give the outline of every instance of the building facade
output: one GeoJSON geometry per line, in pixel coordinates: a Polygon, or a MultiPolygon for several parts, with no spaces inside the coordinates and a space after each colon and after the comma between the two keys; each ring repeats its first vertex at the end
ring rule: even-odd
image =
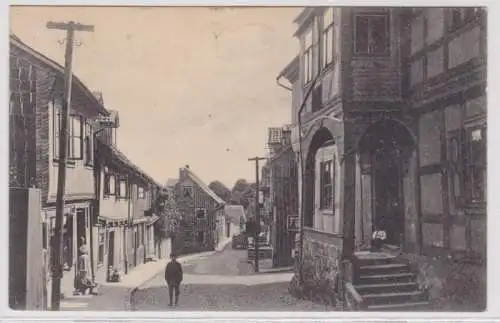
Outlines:
{"type": "Polygon", "coordinates": [[[269,169],[269,195],[265,205],[269,205],[271,222],[271,233],[270,242],[273,249],[273,267],[289,266],[293,264],[293,254],[298,226],[298,194],[297,159],[291,145],[291,132],[288,127],[283,127],[278,130],[271,128],[269,132],[268,140],[269,154],[266,167],[269,169]]]}
{"type": "MultiPolygon", "coordinates": [[[[55,225],[55,207],[57,186],[59,146],[59,127],[61,120],[60,112],[64,95],[63,77],[64,71],[63,67],[32,49],[16,37],[11,35],[10,41],[12,60],[18,62],[29,62],[30,67],[29,71],[30,83],[34,91],[17,98],[16,94],[11,97],[12,102],[30,99],[34,106],[35,141],[30,143],[29,150],[36,158],[36,163],[29,165],[24,181],[31,181],[31,185],[38,187],[41,193],[43,228],[43,247],[47,252],[46,263],[49,268],[51,256],[49,246],[55,225]]],[[[62,258],[64,267],[62,285],[62,293],[72,293],[79,248],[90,241],[90,222],[94,213],[93,206],[96,195],[95,191],[93,171],[94,156],[93,149],[93,129],[97,126],[98,120],[110,114],[93,94],[78,78],[74,76],[73,83],[72,104],[70,108],[69,127],[68,157],[66,173],[66,180],[72,185],[66,185],[65,196],[65,206],[63,226],[63,253],[62,258]]],[[[52,276],[48,273],[48,287],[52,276]]]]}
{"type": "Polygon", "coordinates": [[[187,165],[179,170],[179,178],[173,189],[178,207],[181,215],[181,226],[180,231],[173,244],[174,250],[179,253],[189,253],[215,250],[224,239],[226,222],[224,208],[225,202],[210,189],[187,165]]]}
{"type": "Polygon", "coordinates": [[[160,187],[156,182],[135,165],[115,147],[111,131],[105,131],[97,141],[98,149],[98,157],[95,169],[98,197],[98,202],[96,206],[99,220],[94,228],[94,232],[98,239],[94,239],[94,246],[96,262],[95,267],[97,281],[110,281],[114,271],[124,274],[157,255],[153,223],[159,218],[152,211],[154,193],[160,187]]]}
{"type": "Polygon", "coordinates": [[[430,299],[450,299],[465,280],[475,282],[468,289],[471,299],[481,299],[474,304],[480,309],[485,307],[486,211],[485,189],[486,83],[486,15],[480,8],[323,8],[305,8],[295,20],[300,47],[299,57],[280,74],[291,82],[292,97],[293,147],[299,158],[299,192],[305,192],[299,203],[304,218],[302,248],[306,262],[322,262],[325,269],[315,275],[334,282],[340,274],[341,288],[352,287],[351,280],[356,279],[351,273],[360,251],[371,250],[373,231],[385,231],[387,250],[397,250],[414,266],[430,292],[430,299]]]}
{"type": "Polygon", "coordinates": [[[245,228],[245,212],[243,206],[239,205],[225,205],[226,226],[225,224],[224,240],[229,239],[243,232],[245,228]]]}
{"type": "MultiPolygon", "coordinates": [[[[88,248],[94,277],[98,280],[100,272],[106,272],[108,243],[111,233],[99,227],[100,212],[104,210],[114,220],[121,220],[116,211],[124,212],[125,217],[148,223],[141,214],[150,207],[151,199],[150,194],[154,194],[158,185],[135,166],[129,166],[135,171],[129,192],[135,193],[134,206],[129,210],[124,198],[111,205],[105,201],[103,172],[105,168],[101,156],[110,156],[105,160],[121,171],[131,173],[123,164],[131,164],[123,155],[107,154],[119,123],[117,112],[105,109],[101,94],[92,92],[73,74],[72,101],[69,113],[68,126],[69,138],[67,148],[66,180],[64,202],[62,252],[63,275],[61,285],[61,294],[66,295],[73,293],[80,249],[84,245],[88,248]],[[97,138],[104,140],[99,147],[97,138]],[[139,187],[144,187],[145,191],[140,193],[139,187]]],[[[38,241],[36,234],[40,231],[39,253],[31,255],[42,258],[44,287],[43,300],[45,309],[51,297],[52,267],[53,258],[50,244],[55,231],[56,200],[59,160],[59,139],[62,106],[64,98],[64,67],[33,49],[11,34],[10,39],[10,58],[11,88],[10,105],[11,127],[10,138],[13,145],[10,156],[10,186],[35,188],[39,194],[37,201],[31,199],[29,204],[38,204],[40,229],[33,231],[33,241],[38,241]]],[[[120,262],[119,254],[123,243],[116,233],[114,263],[120,262]]],[[[146,241],[139,249],[136,262],[145,257],[146,241]]]]}

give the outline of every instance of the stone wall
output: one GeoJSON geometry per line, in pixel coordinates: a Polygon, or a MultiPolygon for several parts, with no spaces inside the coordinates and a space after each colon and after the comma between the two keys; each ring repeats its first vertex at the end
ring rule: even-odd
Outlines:
{"type": "Polygon", "coordinates": [[[473,262],[462,259],[455,259],[450,256],[433,257],[414,254],[404,254],[400,256],[409,261],[412,268],[417,274],[417,281],[421,289],[427,290],[431,301],[434,303],[439,311],[484,311],[486,308],[486,297],[487,291],[486,274],[486,264],[481,262],[473,262]]]}
{"type": "Polygon", "coordinates": [[[303,269],[304,284],[303,288],[306,295],[314,299],[328,300],[332,305],[338,297],[337,292],[337,282],[339,277],[341,250],[342,243],[340,238],[332,234],[318,232],[306,228],[304,236],[304,260],[303,269]]]}

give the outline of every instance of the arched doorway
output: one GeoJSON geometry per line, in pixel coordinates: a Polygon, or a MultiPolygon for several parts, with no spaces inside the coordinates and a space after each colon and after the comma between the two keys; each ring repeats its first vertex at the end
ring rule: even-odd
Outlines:
{"type": "Polygon", "coordinates": [[[304,202],[304,227],[314,227],[315,199],[315,183],[316,177],[315,170],[316,164],[316,154],[320,148],[329,143],[333,143],[334,138],[331,132],[326,127],[320,127],[314,134],[310,142],[307,152],[307,156],[305,162],[305,177],[304,181],[305,183],[304,187],[305,191],[304,202]]]}
{"type": "Polygon", "coordinates": [[[386,244],[400,246],[404,243],[405,223],[405,196],[403,180],[407,173],[409,161],[415,148],[415,142],[412,135],[406,127],[398,121],[388,119],[379,121],[369,126],[360,139],[358,147],[362,176],[370,177],[369,181],[363,183],[369,183],[370,187],[363,187],[363,189],[371,191],[371,204],[370,217],[371,233],[375,230],[381,230],[386,232],[386,244]]]}

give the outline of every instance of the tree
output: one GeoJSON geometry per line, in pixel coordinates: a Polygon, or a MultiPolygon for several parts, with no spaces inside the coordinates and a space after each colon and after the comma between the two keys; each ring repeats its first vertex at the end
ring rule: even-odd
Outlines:
{"type": "Polygon", "coordinates": [[[166,189],[162,189],[159,194],[157,199],[154,204],[155,212],[160,218],[158,222],[159,224],[159,228],[158,232],[164,237],[170,237],[175,235],[179,231],[180,225],[181,216],[178,208],[176,202],[174,194],[169,194],[166,189]]]}
{"type": "Polygon", "coordinates": [[[255,190],[256,186],[255,183],[249,183],[244,179],[238,179],[235,184],[231,192],[231,197],[230,202],[231,204],[242,205],[245,209],[249,207],[250,202],[255,196],[255,190]]]}
{"type": "Polygon", "coordinates": [[[231,191],[221,182],[217,180],[211,182],[208,186],[208,187],[222,199],[227,203],[229,203],[231,199],[231,191]]]}

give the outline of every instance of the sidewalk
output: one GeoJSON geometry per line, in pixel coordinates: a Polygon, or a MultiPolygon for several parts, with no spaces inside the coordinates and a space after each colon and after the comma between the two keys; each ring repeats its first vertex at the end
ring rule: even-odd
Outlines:
{"type": "MultiPolygon", "coordinates": [[[[164,270],[169,259],[160,259],[160,260],[143,264],[131,270],[128,274],[124,276],[121,282],[113,283],[104,283],[99,286],[99,295],[93,296],[86,295],[84,296],[68,296],[61,301],[61,311],[80,311],[84,310],[91,311],[124,311],[131,310],[130,297],[139,287],[152,279],[160,272],[164,270]]],[[[205,257],[221,251],[231,242],[231,239],[223,241],[215,251],[205,252],[182,256],[177,259],[181,263],[195,259],[205,257]]]]}

